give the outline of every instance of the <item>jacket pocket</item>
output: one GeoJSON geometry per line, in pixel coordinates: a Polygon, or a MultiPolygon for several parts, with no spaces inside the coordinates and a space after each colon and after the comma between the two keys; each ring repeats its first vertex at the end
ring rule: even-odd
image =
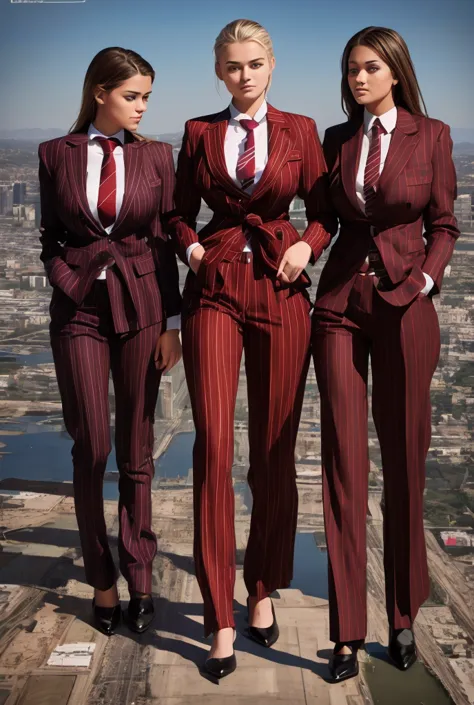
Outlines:
{"type": "Polygon", "coordinates": [[[142,276],[149,273],[156,271],[156,267],[152,252],[148,252],[138,257],[133,259],[133,268],[137,276],[142,276]]]}
{"type": "Polygon", "coordinates": [[[404,175],[406,182],[406,186],[415,186],[423,184],[431,183],[432,179],[432,169],[428,166],[424,167],[419,167],[406,169],[404,175]]]}

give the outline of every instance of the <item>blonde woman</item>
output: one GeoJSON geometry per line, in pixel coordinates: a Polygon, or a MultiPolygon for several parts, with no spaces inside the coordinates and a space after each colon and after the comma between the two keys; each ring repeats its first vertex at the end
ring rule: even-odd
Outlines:
{"type": "Polygon", "coordinates": [[[248,389],[250,461],[248,479],[253,495],[251,526],[244,566],[244,578],[248,593],[249,637],[269,648],[278,639],[278,628],[270,595],[276,589],[290,586],[298,505],[294,452],[308,365],[310,330],[310,303],[306,289],[310,282],[304,270],[310,260],[315,261],[328,243],[333,222],[325,211],[325,162],[313,119],[275,109],[265,100],[275,65],[271,37],[259,23],[238,19],[222,29],[215,43],[215,71],[231,95],[230,106],[221,112],[187,121],[179,159],[175,200],[179,218],[175,224],[175,237],[179,255],[190,267],[184,292],[183,355],[196,429],[194,464],[195,566],[204,602],[204,632],[213,635],[212,647],[204,668],[219,679],[235,670],[233,600],[235,564],[234,500],[231,473],[234,446],[233,427],[240,363],[244,351],[248,389]],[[289,221],[289,206],[296,195],[305,200],[308,224],[302,238],[289,221]],[[202,197],[213,211],[212,221],[197,234],[195,227],[202,197]]]}

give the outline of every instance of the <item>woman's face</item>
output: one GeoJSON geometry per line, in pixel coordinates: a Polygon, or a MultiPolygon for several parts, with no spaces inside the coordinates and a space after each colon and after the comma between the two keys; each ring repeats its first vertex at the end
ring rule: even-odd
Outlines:
{"type": "Polygon", "coordinates": [[[98,114],[102,120],[117,127],[116,131],[126,129],[132,132],[137,130],[141,119],[146,110],[152,87],[152,77],[137,74],[122,83],[116,88],[109,92],[99,91],[95,97],[98,104],[98,114]]]}
{"type": "Polygon", "coordinates": [[[348,81],[350,89],[357,103],[365,106],[378,105],[384,102],[393,102],[392,93],[393,86],[399,81],[394,77],[390,68],[373,49],[365,46],[357,46],[350,52],[348,63],[348,81]]]}
{"type": "Polygon", "coordinates": [[[224,81],[226,87],[234,99],[251,103],[259,98],[266,91],[275,63],[275,58],[269,59],[265,50],[259,43],[252,41],[234,42],[223,47],[215,67],[218,78],[224,81]]]}

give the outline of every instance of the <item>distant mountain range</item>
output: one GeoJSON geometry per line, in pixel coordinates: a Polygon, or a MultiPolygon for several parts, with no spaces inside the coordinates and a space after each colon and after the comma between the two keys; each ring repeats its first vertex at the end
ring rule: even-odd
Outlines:
{"type": "MultiPolygon", "coordinates": [[[[67,130],[60,128],[49,128],[45,129],[37,128],[6,130],[0,128],[0,139],[16,140],[21,141],[35,141],[39,142],[65,135],[67,130]]],[[[455,144],[465,146],[468,142],[472,149],[474,142],[474,128],[451,128],[451,134],[455,144]]],[[[157,135],[147,135],[149,136],[175,145],[180,143],[183,134],[181,130],[180,132],[168,133],[157,135]]]]}

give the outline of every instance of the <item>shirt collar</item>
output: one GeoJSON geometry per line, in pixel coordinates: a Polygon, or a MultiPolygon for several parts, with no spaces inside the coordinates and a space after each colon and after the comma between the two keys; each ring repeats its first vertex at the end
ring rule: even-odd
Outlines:
{"type": "Polygon", "coordinates": [[[395,129],[397,118],[397,110],[396,105],[388,111],[380,116],[376,116],[372,114],[366,109],[364,111],[364,130],[367,135],[372,128],[373,124],[378,117],[387,134],[390,133],[395,129]]]}
{"type": "Polygon", "coordinates": [[[88,130],[88,134],[90,141],[98,137],[109,139],[113,138],[119,140],[121,144],[124,144],[125,138],[124,129],[119,130],[116,134],[107,136],[102,133],[91,123],[88,130]]]}
{"type": "MultiPolygon", "coordinates": [[[[243,119],[251,119],[249,115],[239,112],[232,102],[231,102],[229,106],[230,116],[231,114],[231,120],[237,122],[243,119]]],[[[264,100],[262,104],[256,113],[253,119],[259,123],[261,123],[264,119],[266,117],[268,108],[266,100],[264,100]]]]}

